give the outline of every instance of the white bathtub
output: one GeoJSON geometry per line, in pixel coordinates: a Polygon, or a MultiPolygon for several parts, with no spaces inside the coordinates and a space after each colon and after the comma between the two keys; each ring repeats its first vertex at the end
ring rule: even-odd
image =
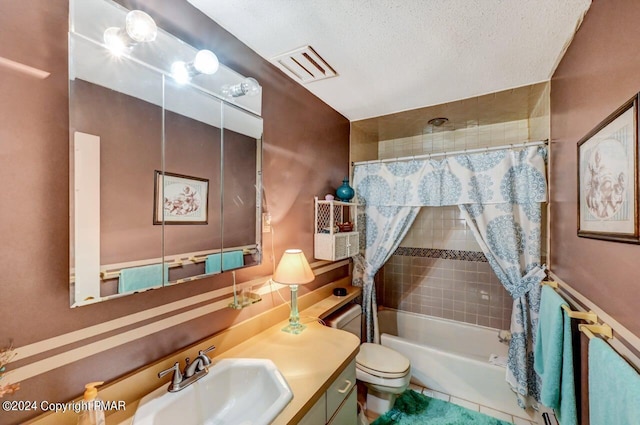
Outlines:
{"type": "Polygon", "coordinates": [[[515,395],[505,380],[506,369],[489,363],[490,354],[507,357],[508,346],[498,341],[498,330],[429,316],[389,309],[384,309],[378,313],[382,345],[389,347],[401,353],[411,361],[412,382],[422,386],[520,417],[532,417],[533,411],[525,411],[518,406],[515,395]]]}

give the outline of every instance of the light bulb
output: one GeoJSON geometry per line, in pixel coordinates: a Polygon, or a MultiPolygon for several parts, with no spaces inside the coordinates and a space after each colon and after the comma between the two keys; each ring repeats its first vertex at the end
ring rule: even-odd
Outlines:
{"type": "Polygon", "coordinates": [[[218,71],[219,66],[219,62],[217,57],[214,53],[209,50],[200,50],[196,55],[193,63],[194,69],[201,73],[211,75],[218,71]]]}
{"type": "Polygon", "coordinates": [[[103,36],[106,47],[116,56],[120,56],[125,52],[132,49],[134,45],[140,42],[149,42],[155,40],[157,33],[157,26],[151,17],[143,11],[135,10],[127,13],[125,20],[125,28],[110,27],[105,30],[103,36]]]}
{"type": "Polygon", "coordinates": [[[180,84],[184,84],[188,83],[191,78],[191,74],[188,66],[185,62],[181,61],[175,61],[171,66],[171,74],[174,80],[180,84]]]}
{"type": "Polygon", "coordinates": [[[136,42],[149,42],[155,40],[157,33],[157,27],[153,19],[145,12],[138,10],[134,10],[127,13],[125,21],[126,22],[125,29],[130,38],[136,42]]]}
{"type": "Polygon", "coordinates": [[[254,96],[260,93],[261,87],[256,79],[252,78],[253,77],[249,77],[242,81],[241,85],[243,94],[247,95],[248,96],[254,96]]]}
{"type": "Polygon", "coordinates": [[[240,83],[234,85],[230,85],[226,84],[221,87],[221,94],[226,98],[230,100],[233,98],[243,96],[245,95],[250,96],[254,96],[260,93],[261,87],[258,82],[258,81],[251,77],[246,78],[240,83]]]}
{"type": "Polygon", "coordinates": [[[111,27],[106,29],[103,35],[105,44],[112,54],[119,56],[123,54],[129,47],[124,39],[120,28],[116,27],[111,27]]]}

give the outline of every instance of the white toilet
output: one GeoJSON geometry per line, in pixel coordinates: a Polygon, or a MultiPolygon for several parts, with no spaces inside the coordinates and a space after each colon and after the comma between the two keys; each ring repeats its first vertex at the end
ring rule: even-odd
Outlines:
{"type": "MultiPolygon", "coordinates": [[[[356,378],[367,386],[367,410],[378,415],[382,414],[391,409],[398,395],[405,391],[409,385],[411,376],[410,371],[410,361],[401,354],[387,347],[377,344],[363,343],[356,357],[356,378]]],[[[356,304],[352,304],[339,310],[324,320],[328,326],[344,330],[352,333],[361,339],[362,325],[361,319],[362,313],[361,307],[356,304]]]]}

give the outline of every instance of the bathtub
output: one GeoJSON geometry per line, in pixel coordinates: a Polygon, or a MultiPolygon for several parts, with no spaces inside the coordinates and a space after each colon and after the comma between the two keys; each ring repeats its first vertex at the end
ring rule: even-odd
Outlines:
{"type": "Polygon", "coordinates": [[[507,357],[509,346],[498,341],[498,329],[479,326],[429,316],[389,309],[383,309],[378,314],[381,344],[400,352],[410,360],[413,383],[510,414],[525,418],[533,416],[533,411],[525,411],[518,406],[515,395],[505,380],[506,368],[488,363],[491,354],[507,357]]]}

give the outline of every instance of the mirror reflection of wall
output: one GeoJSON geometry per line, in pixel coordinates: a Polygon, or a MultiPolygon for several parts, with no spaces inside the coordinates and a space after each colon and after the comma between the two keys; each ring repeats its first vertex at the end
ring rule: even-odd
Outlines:
{"type": "Polygon", "coordinates": [[[169,62],[185,53],[175,47],[192,53],[196,50],[160,29],[153,47],[139,46],[116,58],[105,47],[102,28],[110,28],[125,20],[128,11],[109,0],[73,0],[70,36],[70,116],[72,168],[71,179],[71,306],[79,306],[127,294],[191,280],[237,268],[260,264],[259,203],[262,121],[259,116],[261,96],[248,100],[222,97],[222,86],[236,86],[246,78],[221,65],[215,75],[196,75],[190,85],[172,78],[169,62]]]}

